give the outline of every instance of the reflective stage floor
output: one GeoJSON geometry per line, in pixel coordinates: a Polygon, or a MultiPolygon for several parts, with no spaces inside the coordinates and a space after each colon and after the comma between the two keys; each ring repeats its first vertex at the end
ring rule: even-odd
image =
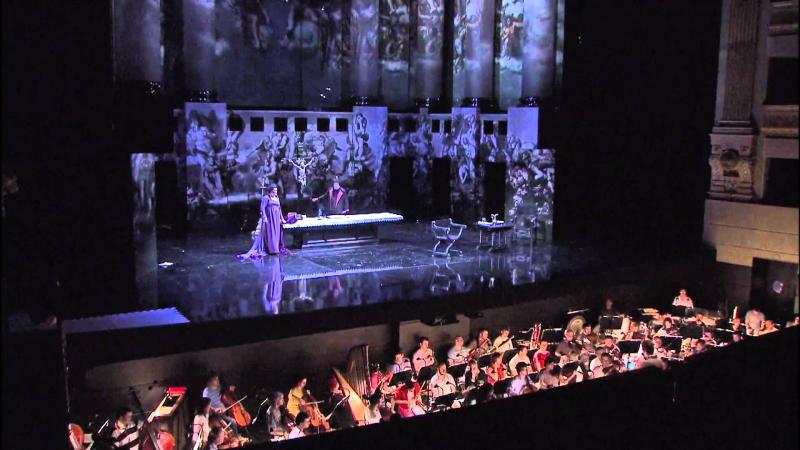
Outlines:
{"type": "Polygon", "coordinates": [[[380,227],[380,243],[295,250],[291,256],[271,257],[259,262],[238,262],[235,255],[246,251],[251,245],[246,235],[219,238],[192,236],[180,242],[160,240],[158,259],[158,307],[174,306],[192,323],[290,314],[392,302],[423,302],[430,299],[472,292],[500,292],[514,286],[543,282],[564,275],[589,271],[612,262],[591,249],[537,244],[527,239],[519,241],[505,251],[491,252],[476,248],[478,232],[468,229],[454,247],[464,252],[449,258],[435,257],[430,253],[435,241],[428,224],[393,224],[380,227]]]}

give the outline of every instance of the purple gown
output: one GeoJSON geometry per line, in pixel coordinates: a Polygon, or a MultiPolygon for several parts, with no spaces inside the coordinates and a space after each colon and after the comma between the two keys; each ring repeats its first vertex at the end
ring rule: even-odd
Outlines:
{"type": "Polygon", "coordinates": [[[248,252],[237,256],[239,260],[258,259],[270,255],[285,255],[290,253],[285,247],[283,239],[282,218],[282,214],[279,200],[271,198],[270,196],[264,196],[261,201],[260,210],[262,219],[260,220],[258,234],[255,239],[251,248],[248,252]]]}

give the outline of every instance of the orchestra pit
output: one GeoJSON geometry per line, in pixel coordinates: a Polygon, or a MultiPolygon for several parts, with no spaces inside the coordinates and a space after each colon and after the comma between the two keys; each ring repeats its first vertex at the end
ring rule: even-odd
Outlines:
{"type": "Polygon", "coordinates": [[[798,1],[769,0],[176,0],[3,1],[2,242],[3,450],[419,449],[650,448],[679,449],[798,448],[798,1]]]}

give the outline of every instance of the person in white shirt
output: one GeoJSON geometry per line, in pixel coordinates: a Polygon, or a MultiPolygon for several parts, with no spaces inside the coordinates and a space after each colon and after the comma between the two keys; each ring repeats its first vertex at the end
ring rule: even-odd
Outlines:
{"type": "Polygon", "coordinates": [[[775,325],[773,320],[768,319],[764,321],[764,328],[761,332],[760,335],[768,334],[774,332],[778,331],[778,329],[775,325]]]}
{"type": "Polygon", "coordinates": [[[535,387],[530,382],[528,378],[530,366],[524,362],[520,362],[513,366],[512,365],[512,370],[517,374],[509,386],[508,393],[509,396],[517,396],[526,393],[535,391],[535,387]]]}
{"type": "MultiPolygon", "coordinates": [[[[438,365],[437,373],[430,379],[429,385],[434,398],[454,393],[456,392],[457,388],[454,378],[447,371],[447,367],[446,363],[442,362],[438,365]]],[[[455,408],[461,407],[455,401],[451,407],[455,408]]]]}
{"type": "Polygon", "coordinates": [[[192,433],[192,446],[194,446],[199,439],[204,447],[209,441],[209,434],[211,430],[209,426],[209,416],[211,412],[211,399],[203,397],[198,406],[193,420],[192,433]]]}
{"type": "Polygon", "coordinates": [[[747,330],[748,334],[756,336],[759,335],[763,327],[765,320],[765,315],[755,307],[749,311],[745,315],[745,323],[747,330]]]}
{"type": "Polygon", "coordinates": [[[502,354],[506,351],[514,348],[512,337],[510,337],[510,327],[504,327],[500,329],[500,334],[493,342],[494,351],[502,354]]]}
{"type": "Polygon", "coordinates": [[[687,296],[687,292],[686,289],[681,289],[678,296],[675,297],[672,303],[673,306],[683,306],[689,308],[694,308],[693,302],[691,298],[687,296]]]}
{"type": "Polygon", "coordinates": [[[305,436],[305,431],[309,428],[310,424],[310,417],[304,412],[299,412],[295,419],[296,426],[292,429],[288,435],[287,439],[293,439],[305,436]]]}
{"type": "Polygon", "coordinates": [[[461,336],[457,336],[454,341],[454,345],[448,352],[447,356],[449,365],[456,365],[465,363],[466,359],[470,352],[470,350],[464,346],[464,338],[461,336]]]}
{"type": "Polygon", "coordinates": [[[397,352],[394,357],[394,362],[392,366],[392,373],[398,373],[407,370],[411,370],[412,367],[410,362],[403,353],[397,352]]]}
{"type": "Polygon", "coordinates": [[[517,353],[513,356],[509,362],[510,372],[511,376],[516,376],[517,372],[516,367],[521,361],[527,365],[531,364],[530,360],[528,356],[528,348],[524,346],[517,346],[517,353]]]}
{"type": "Polygon", "coordinates": [[[430,340],[426,337],[421,337],[419,340],[419,348],[412,357],[414,370],[417,374],[424,367],[432,365],[436,362],[432,350],[429,346],[430,340]]]}

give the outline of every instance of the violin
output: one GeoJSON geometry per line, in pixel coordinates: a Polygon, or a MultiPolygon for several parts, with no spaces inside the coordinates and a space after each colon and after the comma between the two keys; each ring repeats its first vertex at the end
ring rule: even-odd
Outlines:
{"type": "Polygon", "coordinates": [[[252,420],[251,416],[242,404],[240,399],[238,399],[235,393],[235,387],[231,386],[221,395],[221,401],[230,412],[239,427],[246,427],[250,425],[252,420]]]}
{"type": "Polygon", "coordinates": [[[312,426],[318,429],[321,427],[326,431],[330,431],[330,425],[328,421],[319,409],[318,405],[320,402],[316,400],[309,390],[306,390],[306,393],[303,397],[301,404],[301,409],[310,417],[312,426]]]}
{"type": "Polygon", "coordinates": [[[71,422],[68,426],[68,437],[70,445],[73,450],[83,450],[84,434],[83,429],[78,425],[71,422]]]}

